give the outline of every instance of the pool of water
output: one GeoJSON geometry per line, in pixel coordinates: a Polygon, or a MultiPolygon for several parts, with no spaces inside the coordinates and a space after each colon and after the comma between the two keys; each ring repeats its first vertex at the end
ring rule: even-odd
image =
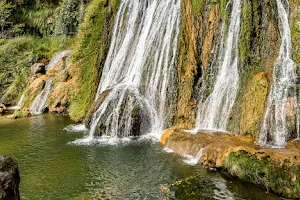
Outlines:
{"type": "Polygon", "coordinates": [[[174,196],[166,196],[160,191],[163,187],[183,178],[196,174],[200,175],[198,184],[203,188],[199,198],[208,199],[278,199],[280,198],[252,185],[246,184],[225,176],[219,173],[199,167],[186,165],[179,156],[164,151],[160,144],[151,140],[139,139],[120,144],[110,145],[99,144],[85,145],[76,145],[71,142],[83,137],[83,133],[71,133],[62,129],[73,123],[68,117],[49,115],[40,115],[35,117],[11,120],[0,118],[0,154],[12,156],[17,162],[19,166],[21,178],[20,191],[22,199],[36,200],[57,199],[67,200],[92,199],[96,198],[101,199],[165,199],[174,198],[174,196]]]}

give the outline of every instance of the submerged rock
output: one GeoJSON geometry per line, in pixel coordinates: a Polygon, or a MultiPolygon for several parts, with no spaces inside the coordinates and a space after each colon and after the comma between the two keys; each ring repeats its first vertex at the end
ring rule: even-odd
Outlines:
{"type": "Polygon", "coordinates": [[[198,163],[207,167],[222,169],[243,180],[257,185],[280,195],[291,198],[300,198],[300,141],[296,141],[290,142],[284,149],[265,148],[258,146],[256,146],[253,139],[249,137],[235,135],[233,134],[217,132],[204,132],[204,131],[193,134],[180,130],[175,130],[169,129],[161,138],[161,143],[175,152],[183,156],[188,155],[196,157],[199,151],[203,151],[202,156],[199,158],[198,163]]]}
{"type": "Polygon", "coordinates": [[[20,199],[19,192],[19,187],[20,179],[17,162],[16,164],[11,157],[4,156],[0,156],[0,199],[3,200],[18,200],[20,199]]]}

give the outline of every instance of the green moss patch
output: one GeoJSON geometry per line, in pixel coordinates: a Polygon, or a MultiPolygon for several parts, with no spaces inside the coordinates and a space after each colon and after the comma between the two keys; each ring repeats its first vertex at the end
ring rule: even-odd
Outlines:
{"type": "Polygon", "coordinates": [[[295,166],[285,162],[284,160],[280,163],[276,163],[269,160],[267,156],[262,159],[258,159],[255,155],[251,155],[244,151],[238,151],[230,154],[225,161],[222,167],[232,175],[237,177],[245,181],[250,182],[257,185],[268,189],[280,195],[292,198],[300,198],[300,166],[295,166]]]}

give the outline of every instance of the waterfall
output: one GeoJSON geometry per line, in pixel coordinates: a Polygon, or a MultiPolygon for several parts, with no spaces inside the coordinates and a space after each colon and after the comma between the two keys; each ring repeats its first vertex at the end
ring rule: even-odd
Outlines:
{"type": "Polygon", "coordinates": [[[7,97],[10,93],[12,89],[12,87],[9,87],[5,93],[0,99],[0,104],[4,104],[7,97]]]}
{"type": "Polygon", "coordinates": [[[22,105],[25,95],[23,94],[20,98],[17,104],[17,105],[9,107],[6,109],[15,110],[19,109],[23,106],[22,105]]]}
{"type": "Polygon", "coordinates": [[[276,0],[277,4],[279,24],[282,41],[278,57],[274,66],[273,77],[273,81],[267,102],[265,114],[261,128],[260,134],[258,138],[258,143],[265,146],[284,147],[288,139],[289,133],[287,126],[287,112],[288,101],[294,98],[294,102],[292,106],[292,115],[296,116],[297,109],[296,81],[297,77],[296,70],[296,66],[291,58],[292,51],[291,32],[288,19],[289,15],[289,8],[288,1],[284,1],[288,4],[286,9],[281,1],[282,0],[276,0]]]}
{"type": "Polygon", "coordinates": [[[169,101],[170,97],[174,91],[172,89],[176,72],[175,64],[177,53],[177,41],[180,25],[180,0],[122,0],[116,17],[110,49],[107,58],[97,92],[96,101],[104,91],[111,90],[105,98],[103,102],[92,117],[92,122],[90,130],[90,139],[95,137],[99,123],[104,135],[117,136],[128,136],[135,135],[135,132],[140,133],[159,132],[163,130],[164,126],[170,106],[169,101]]]}
{"type": "Polygon", "coordinates": [[[218,58],[219,63],[218,70],[218,75],[217,75],[213,91],[205,101],[205,102],[200,101],[198,107],[198,111],[196,125],[196,130],[202,129],[215,130],[221,130],[225,131],[227,127],[229,117],[236,98],[237,92],[239,85],[238,60],[238,45],[240,28],[241,18],[241,11],[242,5],[241,0],[232,0],[232,9],[231,13],[230,22],[228,29],[226,41],[224,41],[224,36],[225,32],[223,23],[222,37],[221,52],[218,58]]]}
{"type": "Polygon", "coordinates": [[[0,104],[4,104],[4,102],[8,94],[8,92],[6,92],[0,99],[0,104]]]}
{"type": "Polygon", "coordinates": [[[52,78],[48,78],[46,81],[46,83],[43,89],[39,95],[37,95],[32,104],[30,107],[30,113],[35,114],[41,114],[43,111],[45,105],[51,92],[52,88],[52,78]]]}
{"type": "Polygon", "coordinates": [[[201,148],[198,152],[195,157],[190,155],[183,156],[186,158],[182,161],[185,163],[189,165],[197,165],[199,161],[203,155],[205,148],[201,148]]]}
{"type": "Polygon", "coordinates": [[[23,94],[20,98],[16,106],[19,108],[21,108],[25,95],[23,94]]]}
{"type": "MultiPolygon", "coordinates": [[[[31,114],[40,114],[43,112],[44,108],[52,89],[52,86],[53,78],[51,77],[47,79],[45,85],[43,89],[39,95],[37,95],[29,109],[31,114]]],[[[69,51],[65,51],[57,53],[52,59],[46,67],[46,71],[51,70],[59,63],[59,61],[68,56],[71,52],[71,50],[67,50],[69,51]]]]}
{"type": "Polygon", "coordinates": [[[67,56],[71,53],[71,50],[67,50],[69,51],[65,51],[57,53],[54,57],[46,67],[46,70],[50,70],[54,68],[58,63],[59,61],[67,56]]]}

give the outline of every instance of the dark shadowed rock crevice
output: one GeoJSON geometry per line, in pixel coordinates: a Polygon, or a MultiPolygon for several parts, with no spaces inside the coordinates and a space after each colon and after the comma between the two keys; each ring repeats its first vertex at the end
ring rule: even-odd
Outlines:
{"type": "Polygon", "coordinates": [[[0,200],[18,200],[20,199],[19,190],[20,177],[17,163],[11,158],[7,156],[0,156],[0,200]]]}

